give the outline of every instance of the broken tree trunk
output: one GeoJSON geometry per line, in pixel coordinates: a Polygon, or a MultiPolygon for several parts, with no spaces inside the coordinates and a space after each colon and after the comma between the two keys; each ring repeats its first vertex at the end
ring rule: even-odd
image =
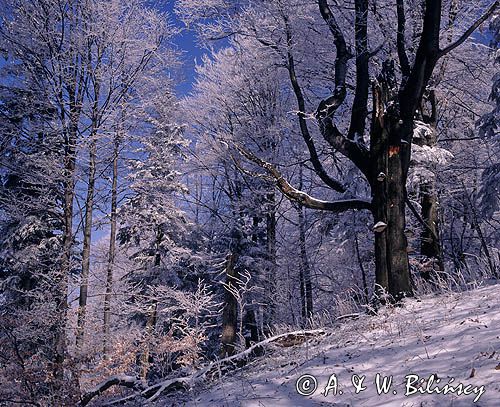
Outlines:
{"type": "Polygon", "coordinates": [[[407,240],[405,234],[405,213],[406,155],[408,131],[413,131],[413,122],[406,123],[401,119],[398,110],[392,111],[388,108],[393,100],[392,89],[392,66],[387,66],[384,72],[386,76],[379,78],[380,83],[375,83],[373,87],[374,110],[371,134],[370,154],[372,158],[372,175],[371,184],[373,200],[376,270],[376,292],[379,296],[379,300],[384,301],[380,296],[385,292],[391,293],[396,301],[407,295],[412,295],[407,249],[407,240]]]}

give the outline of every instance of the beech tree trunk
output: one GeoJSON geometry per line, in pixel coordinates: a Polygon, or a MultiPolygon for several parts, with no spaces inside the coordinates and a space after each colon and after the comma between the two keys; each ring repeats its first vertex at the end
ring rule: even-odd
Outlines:
{"type": "MultiPolygon", "coordinates": [[[[406,160],[403,140],[408,139],[408,131],[413,132],[413,122],[405,124],[398,114],[387,109],[393,97],[391,93],[391,70],[389,66],[385,72],[388,77],[384,78],[379,78],[381,83],[373,86],[373,99],[374,109],[371,135],[370,154],[372,158],[372,172],[373,176],[371,182],[373,201],[373,213],[374,219],[376,274],[376,292],[379,296],[384,292],[390,293],[396,301],[403,297],[412,293],[407,248],[407,240],[404,232],[406,224],[405,214],[406,176],[407,170],[403,167],[406,160]]],[[[378,298],[384,303],[384,298],[378,298]]]]}
{"type": "Polygon", "coordinates": [[[57,320],[54,324],[54,344],[53,371],[54,401],[60,405],[66,405],[68,401],[68,390],[65,386],[65,363],[67,355],[67,339],[66,334],[68,305],[67,301],[68,289],[68,281],[71,270],[71,263],[73,244],[73,222],[75,187],[76,152],[78,129],[78,123],[81,111],[83,75],[76,71],[73,79],[68,88],[70,112],[66,114],[66,107],[63,101],[65,99],[60,95],[60,108],[61,122],[68,125],[65,130],[64,159],[64,193],[63,214],[64,218],[63,251],[61,258],[61,270],[54,284],[57,314],[57,320]]]}
{"type": "Polygon", "coordinates": [[[118,171],[119,141],[117,136],[114,143],[112,169],[113,167],[111,194],[111,208],[110,231],[109,249],[106,273],[106,286],[104,300],[104,312],[103,327],[104,341],[103,348],[104,356],[108,355],[110,350],[109,347],[110,325],[111,317],[111,299],[113,287],[113,270],[115,258],[116,248],[117,218],[117,193],[118,171]]]}
{"type": "Polygon", "coordinates": [[[55,283],[55,292],[57,312],[57,319],[54,324],[54,357],[53,372],[54,400],[64,405],[65,399],[63,385],[65,380],[64,369],[67,350],[66,335],[67,315],[68,303],[67,305],[68,279],[71,269],[71,256],[73,244],[73,204],[75,180],[74,182],[76,145],[76,128],[69,130],[68,140],[65,147],[64,170],[64,218],[63,251],[61,261],[61,270],[55,283]]]}
{"type": "MultiPolygon", "coordinates": [[[[95,179],[96,169],[96,141],[94,138],[91,142],[89,154],[89,173],[87,194],[85,206],[85,214],[83,234],[82,268],[80,288],[76,340],[76,344],[77,348],[81,348],[84,338],[84,333],[86,313],[86,309],[88,294],[88,283],[90,264],[91,236],[92,234],[92,219],[94,200],[95,179]]],[[[92,137],[96,135],[94,133],[92,137]]]]}
{"type": "MultiPolygon", "coordinates": [[[[383,181],[375,181],[381,184],[374,187],[372,192],[374,207],[373,213],[375,224],[382,222],[381,231],[374,230],[375,235],[376,287],[379,294],[383,291],[390,293],[396,301],[412,292],[411,287],[407,249],[407,240],[405,234],[405,184],[399,159],[398,153],[392,152],[393,156],[384,154],[379,161],[387,163],[385,168],[379,165],[378,169],[386,169],[378,173],[389,173],[383,181]]],[[[392,151],[386,149],[386,152],[392,151]]]]}

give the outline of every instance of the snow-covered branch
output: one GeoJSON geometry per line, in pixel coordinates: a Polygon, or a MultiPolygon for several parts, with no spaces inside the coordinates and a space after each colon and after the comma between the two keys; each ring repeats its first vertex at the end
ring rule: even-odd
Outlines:
{"type": "Polygon", "coordinates": [[[306,193],[295,188],[288,182],[277,168],[271,164],[259,158],[249,151],[240,146],[233,144],[239,153],[249,160],[266,170],[274,179],[275,184],[280,191],[289,199],[298,203],[308,208],[336,212],[341,212],[353,209],[371,209],[371,201],[362,198],[356,199],[349,199],[333,201],[326,201],[315,198],[306,193]]]}

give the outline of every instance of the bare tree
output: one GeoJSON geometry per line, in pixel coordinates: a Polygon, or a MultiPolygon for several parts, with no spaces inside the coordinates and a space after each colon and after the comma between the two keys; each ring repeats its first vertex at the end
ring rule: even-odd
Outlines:
{"type": "MultiPolygon", "coordinates": [[[[370,186],[372,199],[369,203],[362,199],[350,199],[338,201],[325,201],[314,198],[292,187],[275,166],[261,159],[243,147],[236,146],[237,150],[248,159],[259,166],[265,168],[283,194],[309,208],[337,212],[353,209],[370,209],[374,218],[376,273],[376,285],[397,300],[412,293],[405,229],[406,187],[415,123],[415,113],[420,109],[423,97],[438,61],[463,43],[497,8],[499,2],[495,2],[455,40],[442,49],[440,43],[441,22],[443,7],[441,1],[423,1],[422,18],[414,55],[409,55],[405,38],[406,17],[404,1],[397,1],[397,29],[395,37],[398,58],[397,62],[389,56],[384,60],[379,75],[372,81],[369,72],[369,62],[373,55],[368,48],[369,36],[368,23],[369,9],[367,0],[355,0],[354,27],[354,54],[346,41],[346,29],[341,26],[332,8],[326,0],[319,0],[318,5],[321,16],[328,28],[335,47],[333,90],[332,94],[320,102],[315,113],[316,121],[324,140],[334,149],[350,160],[364,176],[370,186]],[[335,121],[337,111],[347,100],[347,78],[351,68],[349,60],[355,57],[355,82],[354,95],[350,108],[350,124],[345,134],[340,130],[335,121]],[[368,113],[368,101],[370,93],[370,82],[372,99],[371,120],[368,145],[363,140],[368,113]]],[[[331,189],[341,192],[345,191],[343,184],[328,176],[319,158],[307,125],[303,93],[298,82],[291,48],[293,39],[288,5],[279,1],[277,8],[286,36],[286,64],[299,109],[298,117],[301,132],[310,154],[310,159],[319,178],[331,189]]],[[[254,27],[250,31],[262,45],[276,49],[277,45],[260,36],[254,27]]]]}

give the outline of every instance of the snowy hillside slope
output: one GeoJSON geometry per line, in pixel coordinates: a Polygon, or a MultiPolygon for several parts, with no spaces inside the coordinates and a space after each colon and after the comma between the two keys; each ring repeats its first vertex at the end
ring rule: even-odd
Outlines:
{"type": "Polygon", "coordinates": [[[274,347],[263,357],[255,359],[245,367],[235,371],[204,388],[183,396],[178,394],[163,398],[154,405],[205,406],[268,406],[272,407],[287,406],[423,406],[500,406],[500,284],[464,292],[406,300],[404,307],[385,308],[376,316],[365,315],[326,331],[326,335],[292,347],[274,347]],[[393,377],[387,394],[377,394],[376,380],[377,373],[388,380],[393,377]],[[311,393],[314,389],[314,380],[303,375],[313,375],[317,382],[317,389],[312,395],[300,395],[296,388],[298,378],[302,393],[311,393]],[[420,380],[426,379],[420,388],[415,381],[417,377],[408,375],[418,375],[420,380]],[[366,389],[357,393],[352,381],[366,389]],[[322,393],[330,380],[331,387],[326,396],[322,393]]]}

